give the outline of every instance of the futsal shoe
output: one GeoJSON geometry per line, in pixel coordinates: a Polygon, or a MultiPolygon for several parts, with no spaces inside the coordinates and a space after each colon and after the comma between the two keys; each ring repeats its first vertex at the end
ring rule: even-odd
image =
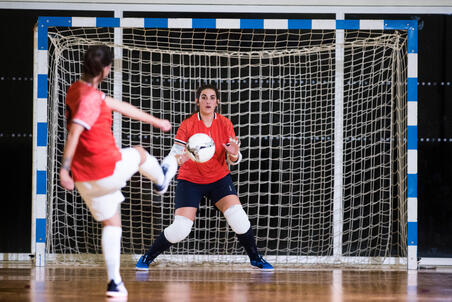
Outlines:
{"type": "Polygon", "coordinates": [[[261,270],[267,271],[271,271],[274,270],[273,266],[267,262],[267,261],[263,259],[263,257],[259,255],[258,259],[254,260],[250,260],[250,262],[252,266],[261,270]]]}
{"type": "Polygon", "coordinates": [[[136,264],[136,270],[144,271],[148,271],[149,270],[149,266],[151,262],[152,261],[148,261],[148,259],[146,255],[142,255],[144,256],[141,256],[136,264]]]}
{"type": "Polygon", "coordinates": [[[161,166],[164,176],[164,180],[162,184],[160,185],[154,184],[154,192],[159,195],[164,195],[166,192],[172,179],[175,175],[178,167],[177,160],[173,155],[167,155],[162,162],[161,166]]]}
{"type": "Polygon", "coordinates": [[[114,280],[112,280],[108,283],[107,288],[106,295],[109,297],[120,298],[127,297],[128,295],[128,293],[122,281],[118,284],[115,283],[114,280]]]}

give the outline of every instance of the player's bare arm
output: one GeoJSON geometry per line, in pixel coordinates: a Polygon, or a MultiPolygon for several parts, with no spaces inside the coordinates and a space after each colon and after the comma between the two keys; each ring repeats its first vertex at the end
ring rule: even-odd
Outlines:
{"type": "Polygon", "coordinates": [[[111,97],[107,96],[105,100],[106,104],[114,111],[118,112],[133,119],[141,121],[149,124],[166,132],[171,130],[171,124],[168,120],[164,119],[160,119],[144,112],[136,107],[128,103],[117,100],[111,97]]]}
{"type": "Polygon", "coordinates": [[[60,182],[63,187],[68,190],[74,190],[74,182],[70,174],[70,168],[73,157],[81,134],[84,130],[84,127],[76,123],[72,123],[70,127],[64,150],[61,169],[60,170],[60,182]]]}

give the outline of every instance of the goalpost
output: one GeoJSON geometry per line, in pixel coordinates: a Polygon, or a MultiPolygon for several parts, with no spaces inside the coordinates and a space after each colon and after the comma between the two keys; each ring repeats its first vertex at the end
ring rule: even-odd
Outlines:
{"type": "MultiPolygon", "coordinates": [[[[269,262],[277,264],[400,265],[416,268],[417,189],[417,21],[356,20],[172,19],[40,17],[36,33],[35,50],[35,88],[33,198],[34,249],[38,266],[47,262],[95,261],[101,259],[100,224],[94,221],[77,192],[68,192],[59,185],[58,174],[66,135],[65,112],[65,93],[70,84],[80,78],[83,55],[88,46],[101,43],[115,50],[114,70],[101,86],[102,90],[159,117],[169,119],[174,127],[171,133],[162,133],[145,124],[115,115],[114,132],[120,146],[142,145],[152,154],[161,159],[170,151],[178,124],[194,110],[194,91],[203,82],[215,83],[220,91],[220,112],[230,118],[242,143],[241,150],[245,160],[231,171],[239,196],[255,231],[258,247],[269,262]]],[[[123,238],[122,243],[122,259],[133,261],[146,250],[163,229],[171,223],[174,210],[174,181],[164,198],[154,195],[150,182],[137,173],[123,190],[126,200],[122,205],[123,238]]],[[[160,262],[198,263],[205,262],[246,263],[247,258],[222,216],[208,201],[202,201],[191,235],[156,260],[160,262]]]]}

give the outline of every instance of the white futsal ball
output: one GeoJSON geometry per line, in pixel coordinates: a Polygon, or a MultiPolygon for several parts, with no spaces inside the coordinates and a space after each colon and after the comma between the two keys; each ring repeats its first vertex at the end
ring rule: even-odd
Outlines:
{"type": "Polygon", "coordinates": [[[187,152],[191,159],[196,162],[201,163],[206,162],[211,159],[215,152],[215,144],[212,138],[206,134],[202,133],[196,133],[190,137],[186,146],[187,152]]]}

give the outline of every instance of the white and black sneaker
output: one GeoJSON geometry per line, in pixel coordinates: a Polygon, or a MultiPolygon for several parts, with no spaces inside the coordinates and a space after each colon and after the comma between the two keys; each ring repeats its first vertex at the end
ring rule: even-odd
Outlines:
{"type": "Polygon", "coordinates": [[[128,295],[127,289],[125,287],[123,282],[122,281],[118,284],[115,283],[114,280],[112,280],[108,283],[107,287],[106,296],[111,297],[127,297],[128,295]]]}
{"type": "Polygon", "coordinates": [[[160,185],[154,184],[154,192],[158,194],[159,195],[164,195],[166,192],[172,179],[175,175],[178,167],[177,160],[173,155],[169,155],[163,159],[161,166],[163,173],[165,177],[163,182],[164,183],[160,185]]]}

